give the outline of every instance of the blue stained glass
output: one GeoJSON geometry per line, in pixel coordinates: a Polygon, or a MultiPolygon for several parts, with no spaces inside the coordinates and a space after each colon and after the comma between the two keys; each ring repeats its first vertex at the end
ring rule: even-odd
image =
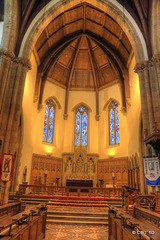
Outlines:
{"type": "Polygon", "coordinates": [[[81,106],[82,107],[79,107],[76,114],[75,125],[75,144],[76,146],[80,146],[82,143],[82,146],[87,146],[88,132],[88,116],[87,111],[85,107],[81,106]]]}
{"type": "Polygon", "coordinates": [[[119,116],[118,107],[117,105],[115,112],[115,117],[116,131],[116,143],[117,145],[120,141],[119,134],[119,116]]]}
{"type": "Polygon", "coordinates": [[[116,102],[112,102],[109,107],[110,111],[109,109],[109,121],[110,137],[110,145],[114,144],[118,144],[120,143],[119,130],[119,119],[118,104],[116,102]]]}
{"type": "Polygon", "coordinates": [[[88,116],[86,112],[84,112],[82,116],[82,145],[85,146],[87,145],[88,129],[88,116]]]}
{"type": "Polygon", "coordinates": [[[52,100],[49,100],[46,105],[45,116],[44,122],[43,135],[43,142],[47,142],[52,143],[53,139],[53,135],[54,123],[54,118],[55,112],[54,105],[52,100]]]}
{"type": "Polygon", "coordinates": [[[52,106],[50,110],[50,115],[48,125],[48,137],[47,142],[52,143],[52,142],[53,138],[52,140],[53,136],[53,132],[54,118],[54,109],[52,106]]]}
{"type": "Polygon", "coordinates": [[[78,146],[80,145],[81,131],[81,116],[80,112],[77,112],[76,116],[75,131],[75,145],[78,146]]]}
{"type": "Polygon", "coordinates": [[[81,112],[82,112],[86,109],[84,107],[80,107],[79,110],[81,112]]]}
{"type": "Polygon", "coordinates": [[[47,104],[46,107],[45,114],[44,123],[43,136],[43,141],[46,142],[47,138],[47,131],[48,121],[49,109],[47,104]]]}
{"type": "Polygon", "coordinates": [[[112,108],[110,111],[110,144],[115,144],[115,140],[114,127],[114,111],[112,108]]]}

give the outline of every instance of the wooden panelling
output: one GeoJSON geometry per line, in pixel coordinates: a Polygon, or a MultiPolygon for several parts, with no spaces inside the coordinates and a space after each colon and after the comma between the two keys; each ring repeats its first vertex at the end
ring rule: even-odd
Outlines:
{"type": "Polygon", "coordinates": [[[58,158],[46,156],[35,154],[33,154],[32,161],[31,174],[30,183],[33,184],[37,185],[40,184],[52,185],[56,185],[56,178],[60,178],[59,183],[60,184],[61,184],[62,174],[62,159],[60,158],[58,158]]]}
{"type": "Polygon", "coordinates": [[[123,185],[128,185],[128,158],[126,157],[123,158],[109,159],[98,160],[98,180],[101,179],[104,181],[103,186],[104,187],[114,186],[113,185],[113,174],[115,177],[115,187],[120,187],[123,185]]]}
{"type": "Polygon", "coordinates": [[[11,216],[12,216],[19,213],[21,210],[21,203],[19,202],[15,203],[11,203],[0,206],[0,220],[1,220],[6,217],[11,216]]]}

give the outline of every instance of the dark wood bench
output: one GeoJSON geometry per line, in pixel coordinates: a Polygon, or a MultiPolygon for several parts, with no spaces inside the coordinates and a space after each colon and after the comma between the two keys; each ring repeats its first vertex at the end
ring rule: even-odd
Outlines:
{"type": "Polygon", "coordinates": [[[0,221],[0,238],[6,236],[13,236],[11,234],[12,226],[14,223],[13,219],[11,217],[7,217],[7,219],[5,219],[2,221],[0,221]],[[4,234],[1,234],[1,231],[7,228],[8,228],[9,228],[9,229],[8,233],[4,234]]]}
{"type": "MultiPolygon", "coordinates": [[[[114,217],[118,219],[121,219],[121,223],[123,227],[128,228],[128,227],[136,231],[140,232],[146,232],[146,234],[150,239],[150,240],[154,239],[155,240],[160,240],[160,229],[157,228],[147,222],[143,221],[140,221],[140,220],[133,217],[128,214],[124,211],[115,207],[111,207],[110,210],[112,210],[114,214],[114,217]],[[154,234],[151,233],[153,230],[154,232],[154,234]],[[150,234],[149,233],[150,231],[150,234]]],[[[139,234],[139,239],[141,239],[141,234],[139,234]]]]}

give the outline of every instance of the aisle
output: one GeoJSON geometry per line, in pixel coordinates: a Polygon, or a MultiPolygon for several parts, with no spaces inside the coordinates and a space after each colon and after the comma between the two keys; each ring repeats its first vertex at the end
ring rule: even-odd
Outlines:
{"type": "Polygon", "coordinates": [[[81,224],[83,225],[77,224],[47,224],[46,233],[46,240],[107,240],[108,238],[108,227],[101,225],[102,226],[89,225],[81,224]]]}

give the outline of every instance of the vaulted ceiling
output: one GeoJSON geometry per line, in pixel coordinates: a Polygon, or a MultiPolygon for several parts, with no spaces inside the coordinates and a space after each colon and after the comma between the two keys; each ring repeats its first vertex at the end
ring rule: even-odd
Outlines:
{"type": "Polygon", "coordinates": [[[34,52],[39,66],[36,85],[35,98],[39,96],[40,103],[42,99],[45,82],[48,80],[61,86],[66,88],[68,94],[68,91],[76,88],[80,90],[87,89],[98,91],[99,89],[108,85],[116,83],[118,81],[124,85],[124,79],[127,78],[127,63],[132,53],[132,47],[126,35],[123,30],[115,20],[105,13],[89,4],[85,3],[82,3],[64,12],[50,22],[39,37],[35,45],[34,52]],[[40,96],[37,90],[40,89],[40,96]],[[38,86],[41,82],[41,87],[38,86]]]}
{"type": "MultiPolygon", "coordinates": [[[[39,37],[36,43],[33,51],[37,61],[38,69],[35,91],[35,99],[39,99],[39,103],[42,102],[44,87],[47,80],[66,88],[66,99],[65,114],[67,111],[67,106],[69,91],[73,89],[86,89],[95,90],[96,94],[97,107],[98,105],[98,93],[99,89],[105,87],[118,81],[120,83],[122,94],[122,105],[125,106],[125,95],[129,95],[128,72],[128,63],[133,53],[131,45],[126,35],[121,27],[111,16],[86,2],[82,1],[82,3],[70,9],[63,12],[55,18],[48,24],[39,37]]],[[[123,7],[127,9],[139,26],[145,38],[147,46],[149,46],[148,29],[147,20],[149,16],[150,2],[149,0],[135,0],[131,1],[127,0],[117,0],[123,7]]],[[[18,54],[21,41],[28,27],[33,19],[44,6],[52,0],[45,0],[41,1],[37,0],[18,0],[21,4],[21,9],[19,33],[19,37],[16,49],[16,54],[18,54]]]]}

